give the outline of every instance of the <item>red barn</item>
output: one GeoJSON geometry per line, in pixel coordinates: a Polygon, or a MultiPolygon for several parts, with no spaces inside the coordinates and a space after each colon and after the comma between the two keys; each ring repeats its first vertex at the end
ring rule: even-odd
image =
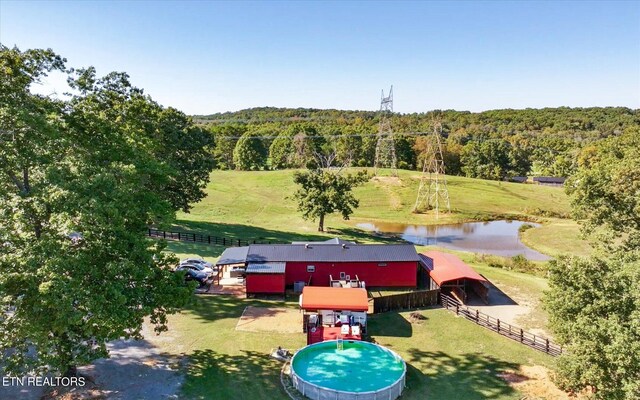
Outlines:
{"type": "MultiPolygon", "coordinates": [[[[280,286],[283,278],[285,286],[292,286],[296,283],[303,282],[305,286],[333,286],[337,285],[359,287],[392,287],[415,288],[417,284],[418,263],[419,258],[414,246],[410,244],[373,244],[361,245],[335,239],[325,242],[314,242],[270,245],[258,244],[248,246],[245,261],[247,268],[247,293],[275,293],[276,288],[282,287],[280,293],[284,293],[284,287],[280,286]],[[275,264],[284,264],[284,268],[275,270],[263,266],[275,264]],[[266,272],[262,273],[252,270],[252,265],[262,265],[266,272]]],[[[225,265],[227,257],[225,251],[217,265],[225,265]]]]}

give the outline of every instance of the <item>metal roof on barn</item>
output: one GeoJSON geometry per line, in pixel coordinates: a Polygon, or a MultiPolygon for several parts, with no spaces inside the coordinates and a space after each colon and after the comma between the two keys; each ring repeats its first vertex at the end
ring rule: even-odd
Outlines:
{"type": "Polygon", "coordinates": [[[564,177],[554,177],[541,176],[537,177],[533,177],[533,181],[535,182],[542,183],[563,184],[566,180],[568,178],[564,177]]]}
{"type": "Polygon", "coordinates": [[[336,237],[334,238],[323,241],[295,241],[291,243],[293,244],[325,244],[339,244],[354,245],[357,243],[350,241],[349,241],[336,237]]]}
{"type": "Polygon", "coordinates": [[[247,245],[243,247],[233,247],[225,249],[219,259],[216,263],[216,265],[225,265],[244,264],[246,261],[249,248],[247,245]]]}
{"type": "Polygon", "coordinates": [[[247,274],[281,274],[285,273],[285,262],[268,262],[266,263],[251,263],[247,266],[246,271],[247,274]]]}
{"type": "Polygon", "coordinates": [[[370,244],[366,245],[338,244],[333,245],[325,244],[320,245],[310,244],[272,245],[256,244],[249,246],[249,250],[246,258],[247,262],[272,262],[276,261],[287,262],[392,262],[413,261],[417,262],[419,258],[414,246],[410,244],[370,244]]]}

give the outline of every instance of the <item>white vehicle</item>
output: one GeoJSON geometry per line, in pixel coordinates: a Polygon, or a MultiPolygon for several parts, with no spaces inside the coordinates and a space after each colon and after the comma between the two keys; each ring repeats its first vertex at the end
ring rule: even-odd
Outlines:
{"type": "Polygon", "coordinates": [[[188,264],[189,265],[193,265],[199,267],[201,271],[211,275],[215,272],[217,273],[217,270],[212,263],[208,262],[201,258],[188,258],[180,261],[180,265],[188,264]]]}

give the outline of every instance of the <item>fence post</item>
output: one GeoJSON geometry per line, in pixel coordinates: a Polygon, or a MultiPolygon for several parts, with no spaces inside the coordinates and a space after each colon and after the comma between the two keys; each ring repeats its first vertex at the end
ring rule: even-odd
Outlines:
{"type": "Polygon", "coordinates": [[[548,355],[549,351],[549,339],[546,339],[546,352],[548,355]]]}
{"type": "Polygon", "coordinates": [[[479,321],[479,310],[476,309],[476,316],[475,318],[477,324],[479,321]]]}
{"type": "Polygon", "coordinates": [[[501,320],[497,319],[497,330],[499,334],[500,332],[500,321],[501,320]]]}
{"type": "Polygon", "coordinates": [[[196,235],[194,232],[193,237],[193,242],[196,242],[196,235]]]}
{"type": "Polygon", "coordinates": [[[208,235],[208,244],[211,244],[211,237],[212,236],[208,235]]]}
{"type": "Polygon", "coordinates": [[[222,241],[223,246],[226,245],[226,240],[223,236],[222,241]]]}
{"type": "Polygon", "coordinates": [[[456,304],[456,315],[459,315],[459,306],[460,305],[456,304]]]}
{"type": "Polygon", "coordinates": [[[523,329],[520,329],[520,341],[522,344],[523,340],[523,329]]]}
{"type": "Polygon", "coordinates": [[[238,241],[238,247],[241,247],[241,242],[239,238],[238,241]]]}
{"type": "Polygon", "coordinates": [[[166,239],[166,231],[163,231],[163,238],[166,239]]]}

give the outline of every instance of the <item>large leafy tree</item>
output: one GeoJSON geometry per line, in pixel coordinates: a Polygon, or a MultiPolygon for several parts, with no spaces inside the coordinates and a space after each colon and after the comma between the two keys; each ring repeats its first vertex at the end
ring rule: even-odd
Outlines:
{"type": "Polygon", "coordinates": [[[593,389],[598,399],[640,399],[640,261],[618,256],[612,259],[597,257],[586,259],[571,257],[563,257],[551,262],[549,277],[550,290],[544,299],[550,316],[550,324],[557,340],[563,344],[565,352],[558,360],[556,381],[562,389],[574,392],[593,389]]]}
{"type": "Polygon", "coordinates": [[[223,124],[225,125],[213,126],[210,129],[215,141],[215,145],[213,150],[213,154],[216,161],[216,166],[220,169],[234,169],[235,166],[233,158],[233,154],[236,144],[239,139],[247,130],[247,126],[239,124],[223,124]]]}
{"type": "Polygon", "coordinates": [[[640,127],[635,126],[627,129],[622,135],[604,140],[596,146],[587,148],[581,158],[582,166],[566,186],[570,195],[574,216],[583,222],[583,226],[587,234],[603,232],[609,235],[599,235],[598,239],[606,244],[615,245],[622,243],[627,252],[640,248],[640,127]]]}
{"type": "Polygon", "coordinates": [[[575,217],[581,219],[585,233],[598,239],[599,251],[589,259],[562,257],[550,265],[550,290],[544,298],[550,315],[551,326],[558,339],[568,349],[558,362],[558,382],[562,388],[574,391],[592,388],[599,399],[640,399],[640,131],[637,127],[628,129],[623,135],[608,139],[588,151],[581,160],[582,166],[567,185],[570,194],[575,217]]]}
{"type": "Polygon", "coordinates": [[[106,342],[118,338],[139,337],[143,319],[148,316],[159,332],[166,329],[166,315],[185,305],[192,290],[168,268],[174,260],[164,252],[162,243],[149,241],[143,236],[146,225],[171,221],[177,209],[188,210],[190,203],[201,198],[213,164],[208,150],[209,136],[194,127],[188,118],[176,110],[162,108],[129,83],[127,74],[113,73],[98,79],[92,67],[72,73],[65,69],[65,61],[50,50],[22,51],[0,47],[0,333],[0,363],[7,373],[19,374],[37,370],[53,370],[73,375],[77,366],[107,355],[106,342]],[[30,87],[53,69],[68,74],[74,96],[63,101],[31,94],[30,87]]]}
{"type": "Polygon", "coordinates": [[[509,147],[507,142],[503,140],[490,139],[477,142],[473,141],[464,146],[461,156],[461,161],[464,166],[462,168],[466,176],[475,178],[499,180],[504,178],[507,174],[510,166],[509,151],[509,147]]]}
{"type": "Polygon", "coordinates": [[[265,167],[268,155],[268,151],[264,143],[263,135],[264,131],[249,131],[242,136],[238,141],[233,152],[235,168],[241,170],[259,170],[265,167]]]}
{"type": "Polygon", "coordinates": [[[345,175],[329,169],[317,169],[294,173],[294,182],[300,186],[293,196],[298,201],[298,209],[305,219],[318,220],[318,231],[324,231],[324,223],[326,215],[338,212],[342,215],[343,219],[348,220],[354,209],[358,207],[359,202],[353,194],[352,189],[356,186],[366,182],[369,178],[366,171],[360,171],[354,175],[350,174],[345,175]]]}

